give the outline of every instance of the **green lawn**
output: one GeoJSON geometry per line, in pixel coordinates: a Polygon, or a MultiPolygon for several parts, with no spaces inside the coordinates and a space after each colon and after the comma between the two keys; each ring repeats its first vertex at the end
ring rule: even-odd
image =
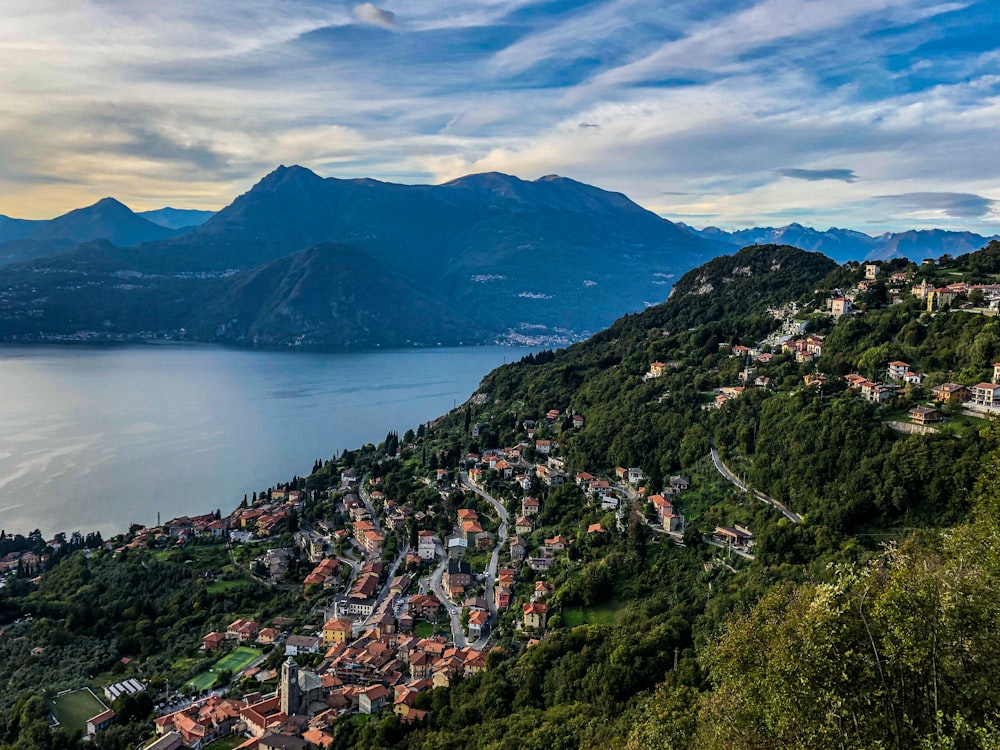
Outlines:
{"type": "Polygon", "coordinates": [[[87,720],[106,710],[106,706],[87,688],[58,696],[51,703],[52,711],[59,723],[70,732],[78,730],[85,731],[87,720]]]}
{"type": "Polygon", "coordinates": [[[197,692],[201,692],[212,687],[216,679],[216,673],[212,670],[211,670],[198,674],[187,683],[190,688],[197,692]]]}
{"type": "Polygon", "coordinates": [[[223,738],[215,741],[205,747],[205,750],[232,750],[247,741],[245,736],[239,735],[223,738]]]}
{"type": "Polygon", "coordinates": [[[208,670],[197,675],[188,682],[189,686],[196,691],[200,692],[209,688],[214,684],[219,672],[228,670],[234,677],[263,653],[258,649],[245,646],[241,646],[219,660],[208,670]]]}
{"type": "Polygon", "coordinates": [[[256,659],[262,655],[262,651],[255,648],[244,646],[240,646],[219,661],[214,666],[215,671],[228,670],[235,674],[244,669],[256,659]]]}
{"type": "Polygon", "coordinates": [[[206,586],[206,591],[213,594],[218,593],[224,593],[247,584],[248,579],[232,579],[228,580],[218,580],[211,583],[206,586]]]}
{"type": "Polygon", "coordinates": [[[612,600],[603,604],[586,607],[563,608],[561,613],[565,627],[573,627],[585,624],[589,624],[613,626],[619,624],[627,610],[627,603],[616,600],[612,600]]]}
{"type": "Polygon", "coordinates": [[[427,638],[433,636],[435,629],[432,623],[422,621],[415,624],[414,629],[414,634],[420,638],[427,638]]]}

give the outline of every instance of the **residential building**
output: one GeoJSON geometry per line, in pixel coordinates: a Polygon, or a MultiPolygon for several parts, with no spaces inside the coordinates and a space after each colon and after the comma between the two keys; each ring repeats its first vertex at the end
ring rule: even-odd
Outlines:
{"type": "Polygon", "coordinates": [[[1000,406],[1000,384],[982,382],[976,385],[971,388],[971,402],[982,407],[992,408],[1000,406]]]}
{"type": "Polygon", "coordinates": [[[910,369],[910,365],[908,363],[901,361],[888,362],[887,371],[887,377],[892,380],[897,381],[902,379],[910,369]]]}
{"type": "Polygon", "coordinates": [[[964,385],[952,383],[945,383],[933,388],[934,400],[939,403],[950,404],[960,403],[969,399],[970,395],[969,389],[964,385]]]}
{"type": "Polygon", "coordinates": [[[543,630],[546,625],[548,606],[541,602],[526,603],[522,607],[523,623],[525,627],[543,630]]]}

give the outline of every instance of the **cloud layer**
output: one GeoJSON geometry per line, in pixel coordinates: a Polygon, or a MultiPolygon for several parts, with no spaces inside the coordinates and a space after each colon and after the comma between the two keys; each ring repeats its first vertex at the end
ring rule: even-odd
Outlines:
{"type": "Polygon", "coordinates": [[[137,208],[177,205],[219,208],[279,163],[302,163],[325,175],[436,183],[473,171],[502,170],[528,179],[555,172],[623,192],[656,212],[697,225],[801,222],[882,230],[935,225],[994,233],[1000,230],[1000,155],[994,132],[1000,117],[1000,26],[992,0],[707,0],[694,6],[680,0],[591,0],[543,4],[517,0],[434,0],[404,5],[303,0],[146,3],[141,0],[8,0],[0,42],[0,214],[45,218],[112,193],[137,208]]]}

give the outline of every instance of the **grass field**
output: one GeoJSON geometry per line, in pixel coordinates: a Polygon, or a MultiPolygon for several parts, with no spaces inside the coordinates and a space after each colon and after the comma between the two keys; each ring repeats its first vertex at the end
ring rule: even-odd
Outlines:
{"type": "Polygon", "coordinates": [[[415,624],[414,629],[414,633],[417,637],[426,638],[433,636],[435,628],[432,623],[422,621],[415,624]]]}
{"type": "Polygon", "coordinates": [[[257,658],[261,656],[262,652],[258,649],[246,646],[242,646],[237,648],[214,665],[215,671],[228,670],[235,674],[244,669],[257,658]]]}
{"type": "Polygon", "coordinates": [[[246,742],[246,737],[238,734],[237,736],[227,737],[217,740],[206,746],[204,750],[231,750],[246,742]]]}
{"type": "Polygon", "coordinates": [[[612,600],[603,604],[587,607],[563,608],[562,615],[565,627],[573,627],[585,624],[605,625],[612,626],[619,624],[627,610],[627,604],[616,600],[612,600]]]}
{"type": "Polygon", "coordinates": [[[52,711],[59,723],[70,732],[77,730],[85,731],[87,720],[96,715],[106,710],[106,706],[87,688],[58,696],[50,702],[52,711]]]}
{"type": "Polygon", "coordinates": [[[218,580],[211,583],[206,586],[206,591],[213,594],[218,593],[224,593],[230,590],[244,586],[248,583],[248,579],[230,579],[226,580],[218,580]]]}
{"type": "Polygon", "coordinates": [[[208,670],[197,675],[187,684],[195,690],[200,692],[212,687],[220,671],[227,670],[234,676],[244,669],[263,653],[258,649],[245,646],[241,646],[219,660],[208,670]]]}

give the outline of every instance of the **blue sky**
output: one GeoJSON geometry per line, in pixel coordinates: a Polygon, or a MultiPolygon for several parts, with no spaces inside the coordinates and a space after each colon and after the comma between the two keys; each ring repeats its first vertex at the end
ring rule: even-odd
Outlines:
{"type": "Polygon", "coordinates": [[[1000,10],[995,1],[881,0],[612,0],[532,2],[521,0],[385,0],[376,4],[301,0],[169,0],[5,0],[0,46],[0,214],[43,219],[112,194],[137,209],[173,206],[218,209],[279,164],[303,164],[323,175],[435,184],[467,173],[496,170],[531,179],[554,172],[620,192],[668,218],[727,227],[799,223],[880,231],[932,226],[1000,233],[1000,10]]]}

